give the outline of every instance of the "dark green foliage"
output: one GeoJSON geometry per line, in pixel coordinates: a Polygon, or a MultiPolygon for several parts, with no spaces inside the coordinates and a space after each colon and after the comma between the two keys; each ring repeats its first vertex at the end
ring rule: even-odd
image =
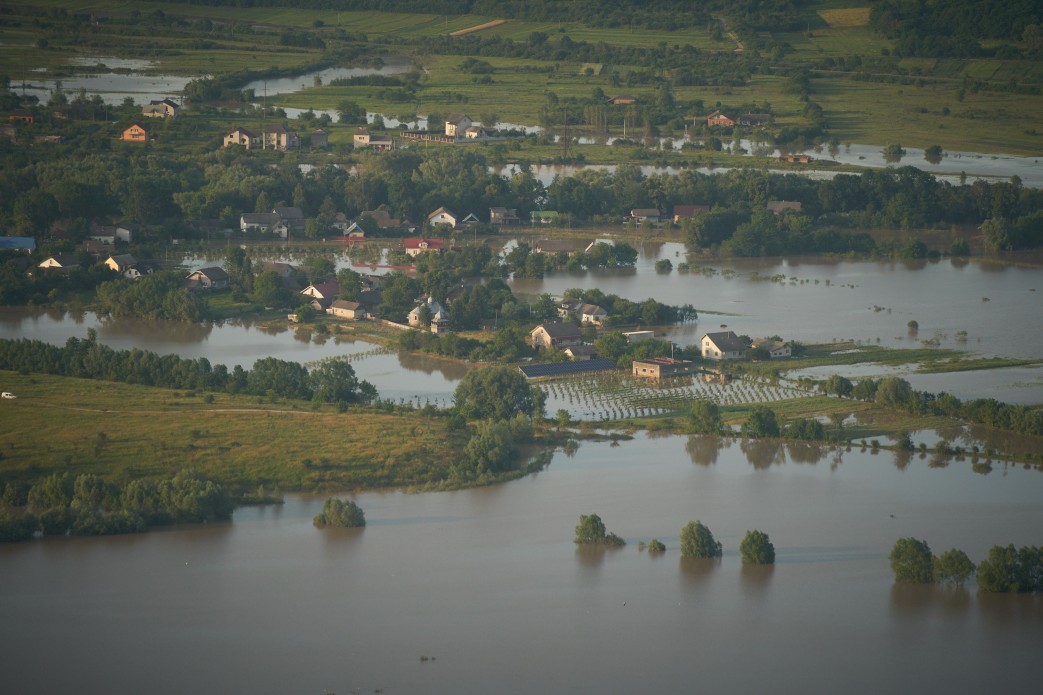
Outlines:
{"type": "Polygon", "coordinates": [[[200,297],[181,286],[181,273],[161,272],[134,280],[123,278],[102,283],[97,289],[97,300],[100,312],[114,316],[133,316],[152,319],[198,321],[205,317],[205,306],[200,297]]]}
{"type": "Polygon", "coordinates": [[[770,407],[762,405],[755,405],[741,428],[742,437],[765,438],[778,437],[781,433],[775,413],[770,407]]]}
{"type": "Polygon", "coordinates": [[[648,552],[653,553],[664,553],[666,550],[666,546],[660,540],[653,538],[648,542],[647,546],[648,552]]]}
{"type": "Polygon", "coordinates": [[[589,515],[581,515],[579,522],[575,529],[574,542],[578,544],[621,546],[625,544],[624,540],[615,534],[607,532],[604,523],[596,513],[589,515]]]}
{"type": "Polygon", "coordinates": [[[30,540],[39,527],[39,522],[32,514],[16,515],[12,515],[4,514],[0,516],[0,543],[7,542],[17,542],[30,540]]]}
{"type": "Polygon", "coordinates": [[[328,498],[325,502],[321,513],[313,518],[313,524],[317,527],[364,527],[366,523],[363,511],[354,501],[349,500],[345,501],[335,498],[328,498]]]}
{"type": "Polygon", "coordinates": [[[998,593],[1005,592],[1025,593],[1043,591],[1043,547],[1024,546],[1016,550],[1012,544],[1007,546],[995,546],[990,549],[988,557],[979,564],[977,570],[977,583],[981,591],[998,593]]]}
{"type": "Polygon", "coordinates": [[[854,388],[852,382],[847,378],[840,375],[834,374],[821,384],[820,388],[825,393],[845,397],[850,396],[854,388]]]}
{"type": "Polygon", "coordinates": [[[891,551],[889,558],[896,583],[931,583],[935,582],[934,569],[934,561],[928,544],[924,541],[909,537],[900,539],[896,542],[891,551]]]}
{"type": "Polygon", "coordinates": [[[802,418],[792,422],[785,428],[785,436],[791,439],[811,441],[818,441],[826,439],[825,429],[822,423],[817,420],[810,418],[802,418]]]}
{"type": "Polygon", "coordinates": [[[935,577],[939,583],[949,583],[960,586],[968,579],[975,574],[976,568],[964,551],[954,548],[943,553],[934,559],[935,577]]]}
{"type": "Polygon", "coordinates": [[[722,554],[722,545],[715,540],[710,530],[699,521],[690,521],[682,530],[680,536],[681,557],[700,558],[719,558],[722,554]]]}
{"type": "Polygon", "coordinates": [[[775,550],[767,534],[758,530],[752,530],[747,532],[740,544],[740,551],[744,564],[775,564],[775,550]]]}
{"type": "Polygon", "coordinates": [[[529,385],[525,377],[515,368],[503,366],[487,366],[469,371],[457,386],[454,396],[455,406],[467,417],[477,419],[507,420],[518,414],[534,417],[542,415],[545,394],[540,390],[529,385]]]}
{"type": "Polygon", "coordinates": [[[706,399],[698,399],[693,402],[689,412],[689,421],[694,431],[700,433],[714,434],[719,432],[724,424],[721,415],[719,406],[713,401],[706,399]]]}

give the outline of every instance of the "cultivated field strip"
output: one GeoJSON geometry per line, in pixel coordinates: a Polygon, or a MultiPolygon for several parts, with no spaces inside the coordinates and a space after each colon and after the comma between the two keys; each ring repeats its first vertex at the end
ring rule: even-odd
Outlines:
{"type": "Polygon", "coordinates": [[[661,415],[687,410],[693,401],[699,399],[710,400],[720,405],[768,403],[810,396],[814,393],[766,379],[748,378],[736,379],[726,384],[709,383],[697,377],[678,377],[657,382],[636,378],[624,372],[599,372],[542,382],[537,385],[547,394],[546,411],[550,417],[560,409],[565,409],[574,419],[598,421],[661,415]]]}

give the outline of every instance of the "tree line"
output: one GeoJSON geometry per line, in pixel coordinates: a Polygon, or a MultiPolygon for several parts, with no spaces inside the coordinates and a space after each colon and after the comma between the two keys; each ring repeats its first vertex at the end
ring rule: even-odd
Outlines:
{"type": "Polygon", "coordinates": [[[1043,546],[1023,546],[1017,549],[1012,545],[991,547],[987,556],[976,566],[962,550],[953,548],[938,556],[934,556],[927,541],[908,537],[897,540],[888,556],[896,583],[946,583],[960,586],[976,574],[979,591],[989,593],[1034,593],[1043,591],[1043,546]]]}
{"type": "Polygon", "coordinates": [[[0,369],[28,373],[32,372],[170,388],[284,397],[293,399],[340,404],[365,404],[377,399],[376,389],[368,382],[359,380],[350,364],[340,360],[327,360],[310,370],[302,365],[272,357],[259,359],[249,371],[236,364],[230,371],[225,365],[212,365],[206,358],[188,359],[172,354],[163,355],[138,349],[117,350],[97,342],[95,330],[89,329],[87,339],[69,338],[64,346],[55,346],[35,339],[0,340],[0,369]]]}
{"type": "Polygon", "coordinates": [[[137,479],[123,485],[89,474],[55,473],[33,485],[17,482],[6,482],[1,487],[3,508],[0,512],[0,541],[19,541],[31,539],[37,532],[47,535],[93,536],[142,532],[150,527],[181,523],[194,523],[230,519],[235,506],[234,500],[223,486],[198,473],[180,472],[171,478],[156,480],[137,479]]]}

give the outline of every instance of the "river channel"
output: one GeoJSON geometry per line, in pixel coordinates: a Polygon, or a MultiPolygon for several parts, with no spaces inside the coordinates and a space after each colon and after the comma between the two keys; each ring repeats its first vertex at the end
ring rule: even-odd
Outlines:
{"type": "Polygon", "coordinates": [[[692,692],[828,692],[1033,692],[1038,683],[1037,642],[1043,626],[1043,602],[1033,596],[977,595],[975,589],[893,586],[887,554],[898,537],[922,537],[936,553],[958,546],[978,562],[993,544],[1038,544],[1043,518],[1043,472],[1019,467],[985,469],[964,460],[939,469],[916,457],[896,463],[893,453],[871,454],[680,436],[640,437],[627,443],[584,443],[571,458],[558,454],[544,472],[505,485],[448,493],[373,492],[354,496],[368,517],[365,530],[318,531],[310,524],[323,499],[290,495],[283,506],[239,509],[232,522],[123,537],[42,540],[0,548],[4,579],[0,608],[9,627],[1,638],[7,692],[71,692],[103,688],[106,693],[287,693],[692,692]],[[679,529],[692,518],[706,523],[725,547],[721,562],[681,560],[678,550],[679,529]],[[578,516],[596,512],[628,545],[612,551],[578,550],[571,541],[578,516]],[[778,559],[774,568],[744,567],[736,551],[742,535],[754,527],[770,534],[778,559]],[[652,537],[665,542],[667,552],[657,557],[637,548],[652,537]]]}

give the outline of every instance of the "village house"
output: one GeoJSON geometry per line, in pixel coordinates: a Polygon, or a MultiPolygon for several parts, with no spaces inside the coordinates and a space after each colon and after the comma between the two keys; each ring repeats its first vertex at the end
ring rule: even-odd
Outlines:
{"type": "Polygon", "coordinates": [[[243,128],[237,128],[224,136],[223,143],[224,147],[235,145],[241,146],[247,149],[252,149],[261,145],[261,139],[259,135],[253,131],[243,128]]]}
{"type": "Polygon", "coordinates": [[[117,231],[115,226],[107,225],[91,225],[88,238],[105,245],[114,245],[117,237],[117,231]]]}
{"type": "Polygon", "coordinates": [[[586,325],[602,326],[608,314],[602,307],[594,304],[584,303],[579,310],[581,324],[586,325]]]}
{"type": "Polygon", "coordinates": [[[456,138],[463,136],[468,128],[472,126],[474,122],[467,116],[463,114],[455,113],[448,116],[445,123],[445,136],[456,138]]]}
{"type": "Polygon", "coordinates": [[[580,345],[582,341],[580,328],[573,323],[568,321],[561,322],[549,322],[541,324],[530,332],[530,340],[532,347],[536,349],[554,347],[560,349],[580,345]]]}
{"type": "Polygon", "coordinates": [[[490,224],[499,225],[507,225],[520,223],[520,219],[517,214],[517,210],[503,207],[494,207],[490,209],[490,224]]]}
{"type": "Polygon", "coordinates": [[[372,219],[379,230],[396,230],[403,227],[403,220],[400,218],[393,218],[387,210],[383,209],[362,211],[356,221],[361,221],[368,217],[372,219]]]}
{"type": "Polygon", "coordinates": [[[631,105],[635,104],[637,100],[634,96],[628,95],[621,95],[607,99],[608,103],[612,105],[631,105]]]}
{"type": "Polygon", "coordinates": [[[35,119],[33,112],[27,109],[21,108],[16,108],[9,111],[8,120],[12,122],[22,123],[27,125],[31,125],[34,123],[35,119]]]}
{"type": "Polygon", "coordinates": [[[446,240],[441,239],[420,237],[418,238],[408,238],[403,241],[404,248],[407,255],[414,258],[420,254],[431,251],[440,251],[447,248],[446,240]]]}
{"type": "Polygon", "coordinates": [[[459,223],[459,227],[469,227],[481,223],[478,217],[473,213],[468,213],[459,223]]]}
{"type": "Polygon", "coordinates": [[[0,250],[23,251],[27,253],[31,253],[36,250],[36,242],[34,237],[8,237],[0,236],[0,250]]]}
{"type": "Polygon", "coordinates": [[[330,305],[326,312],[335,317],[351,320],[361,320],[366,318],[366,312],[361,303],[354,301],[336,299],[330,305]]]}
{"type": "Polygon", "coordinates": [[[297,207],[277,207],[273,209],[272,213],[278,217],[278,221],[272,226],[272,231],[278,236],[283,239],[289,238],[290,234],[296,235],[303,234],[305,227],[305,218],[302,210],[297,207]]]}
{"type": "Polygon", "coordinates": [[[778,160],[789,163],[809,164],[812,160],[812,156],[805,154],[800,154],[789,153],[781,155],[778,160]]]}
{"type": "Polygon", "coordinates": [[[582,299],[568,297],[563,299],[558,303],[557,312],[559,317],[566,320],[571,320],[576,318],[579,314],[580,309],[585,305],[582,299]]]}
{"type": "Polygon", "coordinates": [[[623,221],[627,221],[639,224],[644,222],[648,222],[652,224],[657,224],[660,220],[661,214],[658,209],[632,209],[627,218],[623,221]]]}
{"type": "Polygon", "coordinates": [[[69,253],[58,253],[49,257],[37,265],[43,269],[52,269],[69,270],[75,268],[80,267],[80,260],[77,255],[69,253]]]}
{"type": "Polygon", "coordinates": [[[687,360],[681,360],[665,357],[655,357],[639,360],[633,360],[632,365],[632,375],[641,378],[663,379],[675,376],[691,374],[694,372],[694,362],[687,360]]]}
{"type": "Polygon", "coordinates": [[[738,359],[742,357],[746,347],[742,340],[732,331],[708,333],[700,339],[701,354],[704,359],[720,360],[731,359],[738,359]]]}
{"type": "Polygon", "coordinates": [[[327,132],[320,128],[310,134],[309,139],[310,146],[314,148],[325,148],[329,146],[329,136],[327,132]]]}
{"type": "Polygon", "coordinates": [[[339,296],[339,286],[336,280],[331,278],[322,282],[311,284],[300,292],[299,294],[312,298],[312,304],[323,310],[328,309],[339,296]]]}
{"type": "Polygon", "coordinates": [[[219,267],[207,267],[190,273],[185,279],[186,286],[191,289],[225,289],[229,287],[229,277],[226,271],[219,267]]]}
{"type": "Polygon", "coordinates": [[[115,272],[122,274],[127,270],[137,264],[137,260],[130,254],[109,255],[103,265],[115,272]]]}
{"type": "Polygon", "coordinates": [[[416,328],[423,328],[424,314],[426,313],[429,319],[429,327],[432,333],[444,332],[448,328],[449,322],[449,318],[447,310],[438,302],[429,296],[426,300],[422,302],[407,315],[407,322],[409,326],[416,328]]]}
{"type": "Polygon", "coordinates": [[[131,142],[146,142],[150,139],[148,132],[141,124],[135,123],[123,131],[120,137],[121,140],[131,142]]]}
{"type": "Polygon", "coordinates": [[[777,216],[782,214],[788,210],[796,212],[800,212],[802,208],[802,204],[798,201],[768,201],[766,208],[777,216]]]}
{"type": "Polygon", "coordinates": [[[673,209],[673,220],[674,224],[680,224],[683,219],[693,218],[700,214],[706,213],[711,209],[709,205],[675,205],[673,209]]]}
{"type": "Polygon", "coordinates": [[[373,135],[364,127],[358,129],[353,137],[353,146],[356,148],[372,148],[378,151],[385,151],[394,149],[394,141],[392,137],[387,135],[373,135]]]}
{"type": "Polygon", "coordinates": [[[792,346],[787,342],[766,338],[761,338],[753,341],[751,348],[755,350],[763,350],[767,351],[769,359],[775,359],[784,358],[792,356],[792,346]]]}
{"type": "Polygon", "coordinates": [[[473,125],[466,129],[465,134],[466,139],[470,139],[475,140],[487,137],[487,134],[481,126],[473,125]]]}
{"type": "Polygon", "coordinates": [[[157,101],[153,100],[143,107],[142,112],[143,116],[151,118],[172,118],[178,116],[181,108],[179,104],[168,98],[157,101]]]}
{"type": "Polygon", "coordinates": [[[268,233],[279,220],[278,216],[273,213],[243,213],[240,219],[240,228],[242,232],[268,233]]]}
{"type": "Polygon", "coordinates": [[[710,114],[707,118],[707,126],[712,127],[722,126],[725,127],[731,127],[735,125],[735,121],[722,113],[721,111],[717,110],[710,114]]]}
{"type": "Polygon", "coordinates": [[[566,347],[563,352],[568,359],[572,361],[587,361],[592,359],[594,355],[594,347],[589,345],[582,344],[580,345],[566,347]]]}
{"type": "Polygon", "coordinates": [[[439,224],[445,224],[455,228],[460,219],[456,214],[444,207],[440,207],[427,216],[427,223],[429,227],[433,227],[439,224]]]}
{"type": "Polygon", "coordinates": [[[298,148],[300,144],[299,136],[294,131],[289,131],[281,125],[277,124],[266,127],[262,134],[262,145],[264,149],[273,149],[283,151],[298,148]]]}
{"type": "Polygon", "coordinates": [[[145,276],[153,274],[158,268],[154,264],[139,262],[136,264],[126,269],[122,274],[126,278],[136,280],[140,279],[145,276]]]}

